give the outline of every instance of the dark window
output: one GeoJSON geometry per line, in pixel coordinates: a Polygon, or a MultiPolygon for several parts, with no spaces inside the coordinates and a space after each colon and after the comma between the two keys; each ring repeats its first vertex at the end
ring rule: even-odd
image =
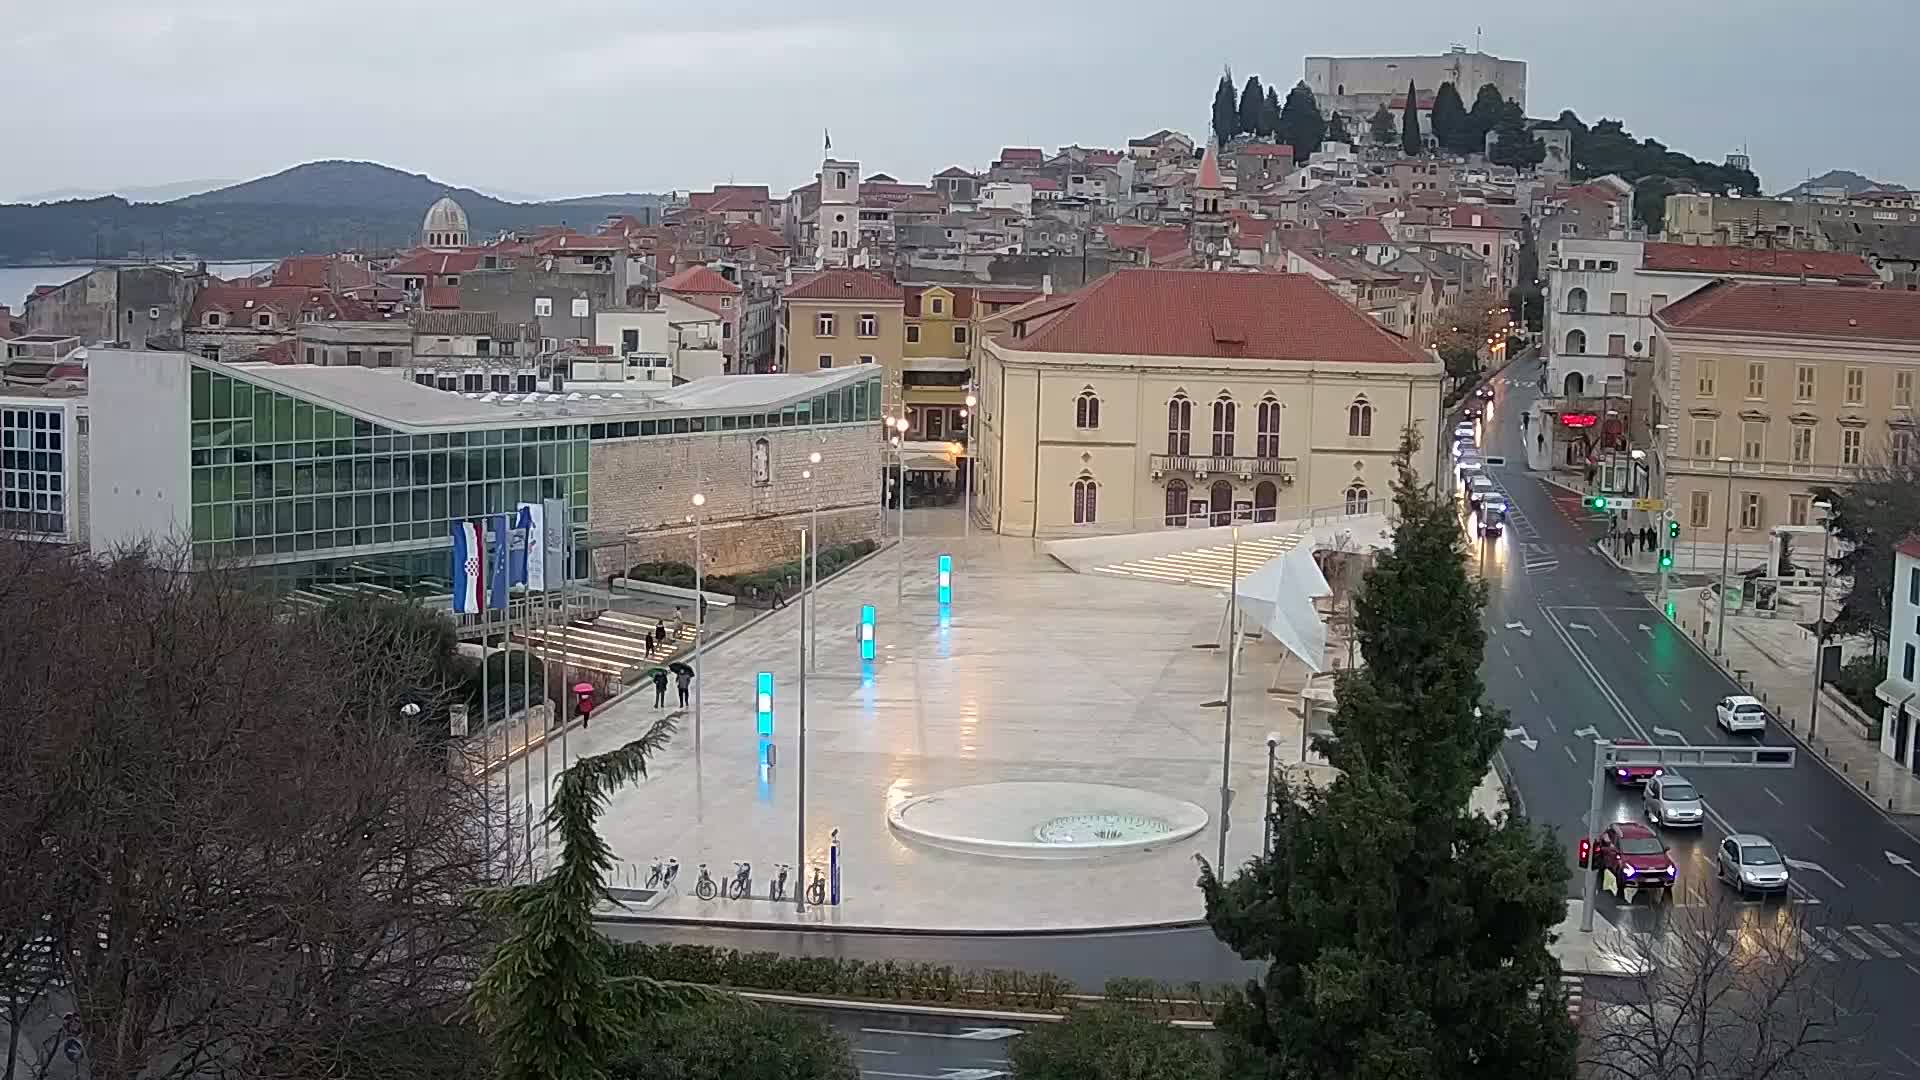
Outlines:
{"type": "Polygon", "coordinates": [[[1172,455],[1185,455],[1190,453],[1191,417],[1191,401],[1183,396],[1176,396],[1170,400],[1168,410],[1168,444],[1167,454],[1172,455]]]}
{"type": "Polygon", "coordinates": [[[1272,481],[1262,481],[1255,487],[1254,502],[1254,520],[1258,522],[1271,522],[1276,520],[1277,510],[1277,487],[1272,481]]]}
{"type": "Polygon", "coordinates": [[[1089,476],[1082,476],[1073,484],[1074,518],[1075,524],[1089,524],[1097,521],[1097,483],[1089,476]]]}
{"type": "Polygon", "coordinates": [[[1911,682],[1914,676],[1916,657],[1916,646],[1908,643],[1904,648],[1903,655],[1902,679],[1911,682]]]}
{"type": "Polygon", "coordinates": [[[1214,401],[1213,412],[1212,452],[1214,456],[1232,456],[1234,452],[1234,444],[1237,408],[1232,399],[1224,396],[1214,401]]]}
{"type": "Polygon", "coordinates": [[[394,352],[390,350],[382,350],[377,352],[376,357],[377,366],[383,368],[388,368],[394,366],[394,352]]]}
{"type": "Polygon", "coordinates": [[[1358,399],[1349,407],[1349,437],[1371,437],[1373,407],[1364,399],[1358,399]]]}
{"type": "Polygon", "coordinates": [[[1085,390],[1076,398],[1075,415],[1076,427],[1083,430],[1091,430],[1098,429],[1100,425],[1100,399],[1090,390],[1085,390]]]}
{"type": "Polygon", "coordinates": [[[1188,510],[1189,488],[1183,480],[1175,479],[1167,483],[1165,502],[1166,507],[1165,524],[1169,526],[1186,526],[1188,519],[1188,510]]]}
{"type": "Polygon", "coordinates": [[[1280,456],[1280,423],[1281,407],[1279,401],[1268,398],[1259,404],[1257,410],[1257,428],[1256,455],[1261,458],[1276,458],[1280,456]]]}

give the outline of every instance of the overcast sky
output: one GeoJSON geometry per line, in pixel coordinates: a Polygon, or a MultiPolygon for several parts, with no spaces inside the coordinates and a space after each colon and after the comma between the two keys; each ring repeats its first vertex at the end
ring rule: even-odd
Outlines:
{"type": "Polygon", "coordinates": [[[778,192],[812,178],[826,127],[838,153],[907,180],[956,164],[982,168],[1002,145],[1109,145],[1168,126],[1200,134],[1221,64],[1287,86],[1300,78],[1302,56],[1434,52],[1479,38],[1488,52],[1529,62],[1529,114],[1621,117],[1634,133],[1712,161],[1744,143],[1769,192],[1836,166],[1894,182],[1920,184],[1920,143],[1906,129],[1920,0],[1621,0],[1574,8],[1541,0],[1333,3],[972,0],[962,3],[595,0],[328,0],[84,0],[33,4],[10,19],[0,89],[8,150],[0,162],[0,199],[63,188],[119,189],[207,178],[245,179],[323,157],[373,160],[483,191],[558,196],[766,181],[778,192]]]}

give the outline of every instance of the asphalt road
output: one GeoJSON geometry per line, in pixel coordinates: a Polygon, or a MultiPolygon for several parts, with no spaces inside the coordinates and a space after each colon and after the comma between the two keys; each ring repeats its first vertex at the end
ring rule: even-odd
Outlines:
{"type": "MultiPolygon", "coordinates": [[[[1524,727],[1533,749],[1513,734],[1504,751],[1517,790],[1531,819],[1552,825],[1565,841],[1570,867],[1588,810],[1594,739],[1642,739],[1654,743],[1718,744],[1736,742],[1716,727],[1713,706],[1719,697],[1741,691],[1688,638],[1653,609],[1642,581],[1598,556],[1591,542],[1605,529],[1605,516],[1585,511],[1578,496],[1546,484],[1525,469],[1520,415],[1535,396],[1538,361],[1520,362],[1501,380],[1481,441],[1510,464],[1488,472],[1516,509],[1505,536],[1475,542],[1480,571],[1489,583],[1489,640],[1483,672],[1490,699],[1509,710],[1508,729],[1524,727]]],[[[1701,903],[1702,890],[1716,889],[1712,860],[1716,844],[1729,831],[1762,833],[1795,861],[1793,903],[1801,905],[1831,964],[1833,984],[1858,991],[1847,1003],[1874,1020],[1869,1048],[1879,1075],[1920,1077],[1920,1022],[1898,1003],[1920,995],[1920,845],[1809,754],[1791,769],[1702,769],[1688,774],[1709,805],[1709,822],[1698,831],[1666,833],[1680,871],[1679,903],[1701,903]],[[1888,854],[1915,862],[1912,870],[1893,864],[1888,854]]],[[[1638,791],[1607,789],[1601,821],[1643,820],[1638,791]]],[[[1652,912],[1646,900],[1626,908],[1604,896],[1597,909],[1624,926],[1652,927],[1652,912]]],[[[1780,910],[1777,902],[1751,904],[1749,919],[1764,919],[1780,910]]],[[[1764,740],[1790,744],[1788,732],[1769,730],[1764,740]]],[[[1584,881],[1577,871],[1571,881],[1576,896],[1584,881]]]]}

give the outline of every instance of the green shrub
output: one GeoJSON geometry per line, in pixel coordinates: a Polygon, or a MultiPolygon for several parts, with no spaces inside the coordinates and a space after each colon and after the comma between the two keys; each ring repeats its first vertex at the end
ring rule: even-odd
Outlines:
{"type": "Polygon", "coordinates": [[[1885,662],[1868,655],[1858,657],[1846,662],[1830,685],[1871,719],[1879,719],[1885,706],[1875,695],[1875,689],[1885,677],[1885,662]]]}
{"type": "Polygon", "coordinates": [[[892,961],[873,962],[830,957],[793,957],[770,952],[749,953],[698,945],[628,943],[616,947],[614,966],[617,974],[772,992],[920,1003],[986,1005],[1044,1011],[1063,1009],[1074,993],[1070,983],[1053,974],[992,970],[968,972],[941,965],[892,961]]]}
{"type": "Polygon", "coordinates": [[[1038,1026],[1012,1043],[1009,1054],[1016,1080],[1212,1080],[1220,1076],[1220,1063],[1212,1046],[1198,1035],[1175,1028],[1138,1009],[1111,1003],[1074,1009],[1063,1022],[1038,1026]]]}
{"type": "Polygon", "coordinates": [[[701,1004],[685,1010],[647,1016],[632,1041],[607,1063],[610,1080],[857,1080],[858,1074],[847,1038],[817,1020],[792,1010],[762,1007],[737,999],[701,1004]]]}
{"type": "MultiPolygon", "coordinates": [[[[777,587],[790,594],[798,590],[801,577],[801,565],[798,559],[746,574],[706,576],[700,584],[706,591],[743,598],[769,598],[777,587]]],[[[695,585],[693,569],[689,564],[669,561],[639,563],[628,569],[628,579],[691,589],[695,585]]],[[[874,540],[862,540],[853,543],[822,548],[818,555],[819,572],[823,580],[878,548],[874,540]]]]}

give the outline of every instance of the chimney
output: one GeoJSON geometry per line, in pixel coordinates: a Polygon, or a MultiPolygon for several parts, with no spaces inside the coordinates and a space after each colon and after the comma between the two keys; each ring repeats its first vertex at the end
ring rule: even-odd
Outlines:
{"type": "Polygon", "coordinates": [[[1051,297],[1053,290],[1052,274],[1043,274],[1041,286],[1041,292],[1043,297],[1051,297]]]}

